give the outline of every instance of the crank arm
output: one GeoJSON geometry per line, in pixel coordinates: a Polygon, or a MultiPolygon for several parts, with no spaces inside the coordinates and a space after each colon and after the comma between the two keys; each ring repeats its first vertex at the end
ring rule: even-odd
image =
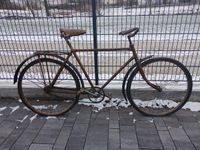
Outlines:
{"type": "Polygon", "coordinates": [[[98,95],[91,92],[88,90],[88,89],[84,88],[80,90],[80,93],[85,93],[91,95],[95,97],[98,97],[98,95]]]}

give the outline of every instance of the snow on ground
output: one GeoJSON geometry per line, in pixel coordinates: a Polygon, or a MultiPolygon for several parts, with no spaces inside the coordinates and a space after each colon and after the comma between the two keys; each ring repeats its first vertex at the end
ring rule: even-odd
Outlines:
{"type": "Polygon", "coordinates": [[[30,118],[30,122],[31,122],[35,119],[36,119],[38,115],[36,114],[30,118]]]}
{"type": "Polygon", "coordinates": [[[21,123],[27,119],[28,117],[28,115],[27,115],[21,120],[16,120],[19,121],[21,123]]]}
{"type": "Polygon", "coordinates": [[[0,112],[8,108],[6,107],[2,107],[1,109],[0,107],[0,112]]]}
{"type": "Polygon", "coordinates": [[[170,14],[182,14],[195,13],[199,13],[199,5],[190,5],[188,6],[170,6],[162,7],[144,8],[138,8],[124,9],[123,7],[119,8],[106,8],[105,10],[101,10],[101,14],[104,15],[108,16],[123,15],[121,16],[128,15],[146,15],[153,14],[151,15],[163,14],[161,15],[170,14]]]}
{"type": "Polygon", "coordinates": [[[97,112],[105,108],[114,107],[118,108],[119,107],[125,107],[125,108],[129,106],[130,104],[124,100],[122,99],[114,98],[111,100],[107,99],[100,103],[91,103],[89,99],[83,99],[79,101],[79,104],[84,104],[82,105],[90,106],[94,107],[94,111],[97,112]]]}
{"type": "MultiPolygon", "coordinates": [[[[149,51],[148,53],[148,51],[144,53],[142,49],[138,49],[138,55],[143,58],[147,56],[147,55],[160,56],[164,56],[168,57],[175,56],[188,56],[199,55],[200,53],[200,51],[189,51],[185,49],[180,50],[182,51],[178,51],[170,52],[170,53],[166,50],[160,51],[160,49],[154,49],[154,51],[153,52],[149,51]]],[[[0,49],[0,55],[3,56],[30,56],[34,54],[34,51],[27,51],[20,49],[12,50],[14,49],[8,49],[4,48],[6,49],[0,49]]],[[[102,52],[104,53],[99,52],[98,55],[98,56],[107,57],[111,57],[115,56],[116,57],[125,57],[127,58],[131,56],[132,54],[132,52],[128,52],[124,53],[125,54],[119,53],[113,54],[113,52],[102,52]]],[[[89,53],[80,52],[78,56],[89,57],[94,55],[93,52],[89,53]]]]}
{"type": "MultiPolygon", "coordinates": [[[[97,112],[105,108],[114,107],[118,109],[118,107],[122,107],[126,108],[130,106],[130,103],[125,101],[124,99],[114,98],[109,101],[108,99],[103,101],[104,102],[98,103],[92,103],[88,100],[90,99],[84,99],[79,101],[79,104],[93,107],[93,111],[96,112],[97,112]]],[[[181,108],[184,109],[185,109],[198,112],[199,110],[200,112],[200,102],[188,102],[181,108]]],[[[139,100],[135,100],[136,104],[142,107],[145,107],[150,105],[155,104],[153,100],[146,102],[139,100]]],[[[166,107],[166,105],[170,108],[171,108],[178,105],[179,104],[171,100],[164,100],[162,103],[163,106],[164,103],[166,107]]],[[[158,108],[162,108],[162,106],[155,105],[153,105],[153,107],[158,108]]],[[[129,115],[134,115],[131,113],[129,113],[129,115]]]]}
{"type": "MultiPolygon", "coordinates": [[[[169,14],[184,14],[199,13],[199,5],[197,4],[195,5],[176,6],[154,7],[150,8],[147,7],[145,8],[138,8],[140,7],[134,8],[130,8],[128,9],[124,7],[114,8],[110,7],[103,9],[102,8],[99,10],[99,14],[102,16],[113,16],[120,15],[124,16],[131,15],[149,15],[149,14],[153,15],[162,14],[162,15],[169,14]]],[[[33,16],[30,10],[0,10],[0,17],[16,16],[27,17],[33,17],[33,16]]],[[[71,17],[79,15],[81,16],[90,15],[90,12],[78,12],[70,10],[70,12],[67,16],[67,17],[71,17]]],[[[46,17],[46,12],[43,8],[43,10],[34,10],[35,16],[38,17],[46,17]]],[[[60,17],[61,17],[65,16],[58,10],[54,9],[55,10],[51,10],[53,14],[61,14],[60,17]]],[[[69,12],[67,10],[63,10],[63,14],[65,12],[69,12]]]]}
{"type": "Polygon", "coordinates": [[[9,113],[11,114],[15,112],[16,110],[20,108],[20,106],[16,106],[14,107],[10,107],[10,109],[13,110],[9,113]]]}
{"type": "Polygon", "coordinates": [[[52,109],[56,109],[58,105],[47,105],[49,106],[43,105],[34,105],[33,107],[36,109],[42,110],[43,109],[47,109],[51,108],[52,109]]]}
{"type": "MultiPolygon", "coordinates": [[[[142,35],[144,34],[138,35],[135,38],[135,40],[143,41],[147,40],[147,41],[151,40],[152,41],[163,41],[168,40],[166,41],[171,41],[178,40],[176,41],[187,40],[198,40],[200,39],[200,35],[195,33],[185,34],[172,34],[168,33],[158,34],[154,33],[156,34],[147,35],[149,34],[142,35]]],[[[46,36],[48,35],[40,36],[22,36],[17,35],[15,36],[0,36],[0,40],[5,41],[17,41],[36,42],[49,42],[64,41],[58,35],[46,36]]],[[[100,41],[109,41],[111,40],[112,42],[115,41],[117,42],[119,38],[119,35],[98,35],[97,38],[100,41]]],[[[92,40],[92,35],[83,35],[80,37],[73,37],[73,41],[89,41],[91,38],[92,40]]],[[[124,39],[124,41],[127,41],[127,39],[124,39]]]]}
{"type": "Polygon", "coordinates": [[[182,109],[188,109],[192,111],[200,111],[200,102],[187,102],[183,107],[182,109]]]}

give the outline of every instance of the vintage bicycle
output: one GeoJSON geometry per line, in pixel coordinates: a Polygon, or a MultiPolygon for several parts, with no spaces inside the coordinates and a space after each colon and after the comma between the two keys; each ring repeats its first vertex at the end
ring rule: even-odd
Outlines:
{"type": "Polygon", "coordinates": [[[69,48],[69,50],[65,52],[47,51],[38,51],[23,61],[17,68],[14,79],[14,83],[18,82],[18,90],[20,98],[27,107],[38,114],[48,116],[61,115],[73,108],[78,102],[81,97],[87,97],[92,103],[101,103],[107,96],[110,100],[111,98],[110,94],[105,92],[104,90],[109,83],[126,67],[133,61],[136,63],[130,67],[124,77],[122,85],[122,92],[125,100],[130,102],[133,107],[144,115],[159,116],[163,116],[171,114],[180,109],[188,100],[192,91],[192,78],[190,73],[186,67],[183,64],[176,60],[171,58],[149,56],[145,58],[139,58],[132,39],[139,31],[139,28],[133,28],[119,33],[119,35],[126,35],[129,42],[129,48],[101,49],[74,49],[69,39],[74,36],[79,36],[85,34],[86,30],[60,28],[61,38],[64,38],[69,48]],[[97,52],[106,51],[128,51],[132,53],[132,55],[102,86],[95,86],[76,52],[92,52],[96,50],[97,52]],[[76,59],[79,69],[69,61],[72,57],[76,59]],[[87,87],[85,86],[85,82],[82,77],[83,74],[90,85],[87,87]],[[82,75],[80,72],[81,69],[82,75]]]}

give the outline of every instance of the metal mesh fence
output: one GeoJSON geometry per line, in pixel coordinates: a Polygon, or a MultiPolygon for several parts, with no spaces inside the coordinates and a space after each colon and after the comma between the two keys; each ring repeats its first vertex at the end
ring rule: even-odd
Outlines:
{"type": "MultiPolygon", "coordinates": [[[[135,44],[139,54],[142,57],[150,55],[170,57],[178,60],[184,64],[191,72],[194,81],[199,81],[200,77],[200,28],[200,0],[121,0],[46,0],[0,0],[0,79],[13,79],[14,73],[20,62],[38,50],[44,50],[67,51],[67,47],[64,41],[60,38],[59,31],[59,27],[87,29],[86,35],[75,37],[71,39],[74,47],[83,49],[96,47],[99,48],[117,48],[128,47],[128,42],[126,38],[117,34],[121,31],[134,27],[139,27],[140,31],[134,39],[135,44]],[[97,41],[93,40],[96,35],[97,41]]],[[[123,64],[131,54],[127,52],[117,52],[98,52],[98,66],[94,66],[95,59],[94,53],[88,52],[79,54],[83,63],[87,69],[92,78],[95,79],[95,67],[98,67],[99,79],[101,80],[106,79],[123,64]]],[[[121,80],[126,72],[126,68],[116,79],[121,80]]],[[[72,60],[73,64],[76,61],[72,60]]]]}

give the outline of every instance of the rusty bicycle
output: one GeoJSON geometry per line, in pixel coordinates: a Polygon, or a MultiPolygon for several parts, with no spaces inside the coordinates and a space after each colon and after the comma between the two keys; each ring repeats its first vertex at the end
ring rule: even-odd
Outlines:
{"type": "Polygon", "coordinates": [[[69,39],[74,36],[79,36],[85,34],[86,30],[76,29],[70,29],[60,28],[61,38],[64,38],[70,50],[65,52],[47,51],[38,51],[23,61],[18,67],[15,74],[14,80],[15,84],[18,80],[18,90],[20,98],[27,107],[36,113],[43,115],[49,115],[51,116],[63,114],[71,109],[80,99],[81,95],[85,95],[92,103],[99,103],[103,101],[105,97],[112,98],[109,94],[104,91],[105,87],[126,67],[133,61],[135,62],[128,70],[124,78],[122,85],[122,92],[125,99],[127,101],[137,110],[145,115],[160,116],[170,115],[180,109],[187,101],[191,95],[192,87],[192,78],[190,73],[186,67],[183,64],[176,60],[171,58],[150,56],[143,58],[139,58],[134,45],[132,38],[139,32],[139,28],[134,28],[118,33],[121,35],[126,35],[129,42],[129,48],[101,49],[95,49],[99,52],[104,51],[128,51],[132,53],[132,55],[103,85],[95,86],[89,75],[76,52],[83,52],[94,51],[94,49],[75,49],[72,45],[69,39]],[[79,67],[75,66],[70,60],[71,56],[75,59],[79,67]],[[84,75],[89,84],[88,88],[85,85],[85,80],[81,77],[84,75]],[[81,69],[82,75],[80,72],[81,69]]]}

